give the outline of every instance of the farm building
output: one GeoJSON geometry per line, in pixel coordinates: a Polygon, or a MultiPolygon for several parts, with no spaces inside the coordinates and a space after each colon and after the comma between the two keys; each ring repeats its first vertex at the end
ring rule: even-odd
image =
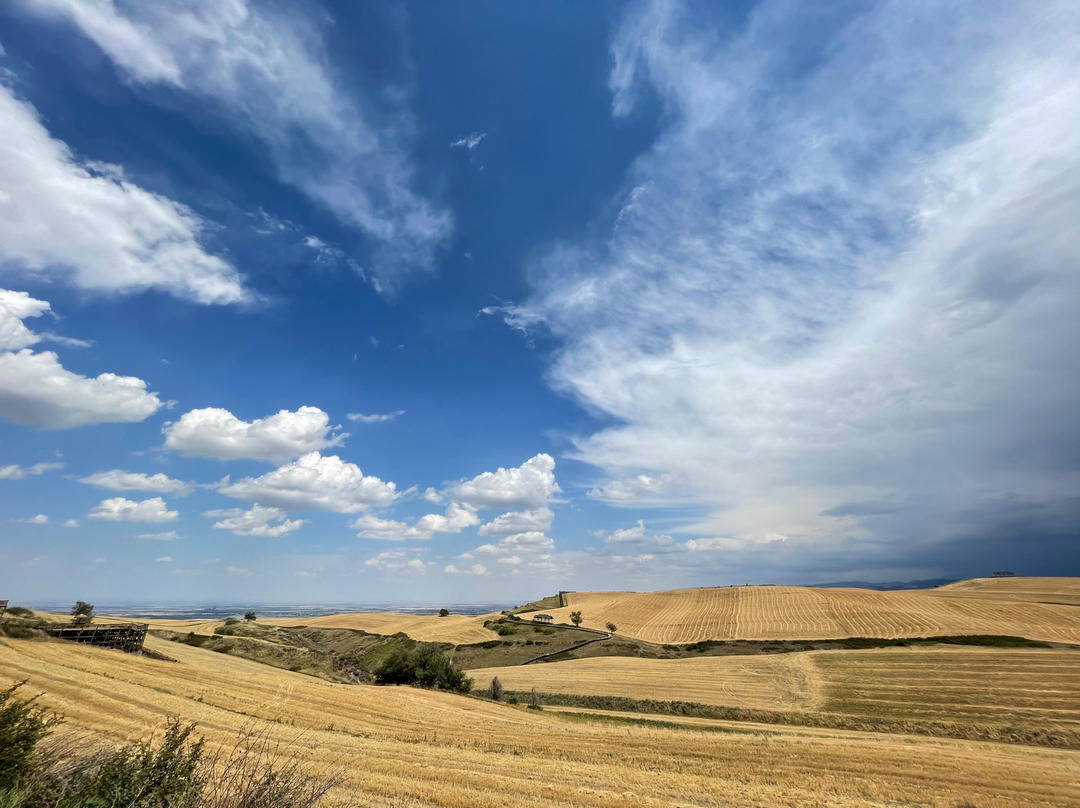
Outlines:
{"type": "Polygon", "coordinates": [[[546,614],[537,614],[533,616],[532,621],[536,623],[552,624],[554,620],[553,616],[546,614]]]}

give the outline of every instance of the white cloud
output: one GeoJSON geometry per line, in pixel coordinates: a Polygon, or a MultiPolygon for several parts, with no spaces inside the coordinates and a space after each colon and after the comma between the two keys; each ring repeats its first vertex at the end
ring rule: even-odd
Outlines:
{"type": "Polygon", "coordinates": [[[249,568],[236,566],[228,566],[225,571],[229,577],[251,577],[254,573],[249,568]]]}
{"type": "Polygon", "coordinates": [[[145,540],[162,541],[174,541],[180,538],[178,534],[174,529],[169,531],[138,534],[136,538],[145,540]]]}
{"type": "Polygon", "coordinates": [[[305,524],[305,520],[289,520],[286,513],[278,508],[255,505],[247,510],[239,508],[206,511],[203,515],[208,517],[221,519],[213,524],[213,528],[227,530],[237,535],[265,537],[279,537],[295,531],[305,524]]]}
{"type": "Polygon", "coordinates": [[[776,548],[770,537],[784,535],[788,565],[850,539],[847,556],[880,554],[884,546],[978,535],[968,515],[1009,499],[1035,507],[1076,509],[1075,413],[1080,410],[1080,378],[1072,345],[1080,344],[1077,212],[1080,208],[1080,76],[1072,56],[1080,9],[1074,3],[1045,3],[1036,16],[1008,4],[986,12],[979,3],[919,10],[906,3],[876,3],[857,13],[823,17],[782,3],[762,2],[739,27],[722,31],[676,3],[641,4],[629,13],[613,44],[614,113],[629,114],[639,88],[649,84],[664,104],[664,130],[630,170],[620,212],[610,231],[575,245],[557,245],[535,269],[533,297],[510,311],[510,326],[548,329],[561,344],[548,375],[552,384],[613,425],[577,438],[575,457],[600,467],[614,482],[594,490],[604,500],[652,499],[653,481],[677,480],[679,499],[696,502],[705,515],[677,531],[776,548]]]}
{"type": "Polygon", "coordinates": [[[192,485],[179,480],[173,479],[162,473],[150,475],[113,469],[92,474],[78,480],[78,482],[112,490],[123,491],[127,490],[134,491],[166,493],[172,493],[182,496],[188,494],[192,491],[192,485]]]}
{"type": "Polygon", "coordinates": [[[530,531],[507,536],[497,544],[486,543],[475,548],[469,553],[463,554],[462,557],[470,557],[474,554],[487,555],[505,555],[518,552],[532,553],[549,551],[554,549],[555,545],[553,540],[542,533],[537,531],[530,531]]]}
{"type": "Polygon", "coordinates": [[[422,574],[426,571],[426,564],[420,559],[410,555],[405,551],[386,551],[365,561],[365,566],[381,570],[402,570],[422,574]]]}
{"type": "Polygon", "coordinates": [[[479,519],[473,509],[456,503],[451,503],[443,514],[428,514],[419,518],[412,526],[404,522],[380,518],[370,514],[363,514],[352,523],[351,527],[358,531],[358,537],[384,540],[429,539],[436,533],[460,533],[464,528],[479,524],[479,519]]]}
{"type": "Polygon", "coordinates": [[[476,508],[516,507],[533,509],[543,507],[553,495],[561,491],[554,477],[555,460],[549,455],[541,452],[518,467],[506,469],[501,467],[494,472],[485,472],[473,478],[450,487],[449,493],[456,498],[476,508]]]}
{"type": "Polygon", "coordinates": [[[380,423],[393,420],[404,414],[405,410],[398,410],[390,413],[378,414],[348,413],[346,417],[351,421],[363,423],[380,423]]]}
{"type": "Polygon", "coordinates": [[[155,558],[155,561],[161,563],[172,563],[173,560],[171,556],[163,556],[155,558]]]}
{"type": "Polygon", "coordinates": [[[25,292],[0,289],[0,350],[16,350],[34,345],[42,338],[24,325],[23,319],[40,316],[44,313],[51,311],[50,303],[35,299],[25,292]]]}
{"type": "Polygon", "coordinates": [[[72,372],[62,367],[55,353],[48,351],[37,353],[26,349],[16,352],[0,353],[0,416],[22,425],[45,429],[64,429],[99,423],[142,421],[163,406],[156,393],[146,391],[146,382],[138,378],[106,373],[90,378],[72,372]]]}
{"type": "Polygon", "coordinates": [[[33,106],[14,97],[10,88],[0,83],[0,256],[9,266],[31,273],[65,277],[79,287],[103,292],[129,292],[155,288],[188,300],[208,304],[240,303],[251,299],[236,270],[224,260],[207,252],[198,241],[204,222],[189,208],[126,180],[120,169],[77,159],[65,144],[50,137],[33,106]]]}
{"type": "Polygon", "coordinates": [[[311,452],[294,461],[257,478],[246,478],[219,488],[220,492],[228,496],[290,511],[303,510],[317,510],[344,513],[354,513],[372,506],[386,506],[398,496],[394,482],[384,482],[377,477],[364,475],[359,467],[336,456],[323,456],[316,452],[311,452]]]}
{"type": "Polygon", "coordinates": [[[0,480],[16,480],[23,479],[29,476],[40,476],[46,472],[63,468],[64,463],[39,462],[27,467],[22,467],[18,465],[10,465],[0,466],[0,480]]]}
{"type": "Polygon", "coordinates": [[[169,511],[162,497],[156,497],[137,502],[121,497],[117,497],[104,500],[100,503],[88,514],[89,518],[110,521],[122,522],[155,523],[174,521],[179,517],[178,511],[169,511]]]}
{"type": "Polygon", "coordinates": [[[496,536],[528,532],[544,532],[550,529],[554,515],[550,508],[546,506],[532,510],[511,512],[504,513],[479,528],[478,534],[482,536],[496,536]]]}
{"type": "Polygon", "coordinates": [[[523,559],[520,556],[514,555],[497,559],[497,563],[514,566],[518,566],[523,563],[523,559]]]}
{"type": "Polygon", "coordinates": [[[47,515],[43,514],[37,514],[35,516],[17,520],[18,521],[27,524],[46,524],[49,520],[47,515]]]}
{"type": "Polygon", "coordinates": [[[602,485],[589,490],[586,496],[613,504],[635,505],[656,503],[669,498],[676,486],[673,475],[667,474],[655,476],[644,474],[639,474],[634,476],[610,481],[602,485]]]}
{"type": "Polygon", "coordinates": [[[326,22],[316,16],[238,0],[202,5],[180,1],[157,3],[121,2],[98,3],[87,0],[25,0],[26,7],[41,14],[67,19],[93,40],[134,83],[169,85],[210,101],[238,126],[263,142],[279,176],[334,213],[342,223],[361,229],[371,241],[378,289],[394,288],[412,274],[431,267],[434,251],[451,231],[450,215],[414,192],[408,149],[413,130],[406,107],[406,85],[391,87],[391,81],[380,82],[380,97],[360,104],[358,82],[335,76],[319,30],[326,22]]]}
{"type": "Polygon", "coordinates": [[[458,139],[450,143],[450,148],[464,148],[471,151],[477,147],[487,135],[486,133],[475,133],[458,139]]]}
{"type": "Polygon", "coordinates": [[[69,519],[64,522],[63,526],[67,528],[75,528],[79,527],[79,522],[75,519],[69,519]]]}
{"type": "Polygon", "coordinates": [[[451,574],[479,576],[489,574],[489,570],[481,564],[474,564],[465,569],[460,569],[455,565],[449,564],[444,567],[443,572],[451,574]]]}
{"type": "Polygon", "coordinates": [[[195,409],[184,414],[177,422],[168,424],[163,429],[166,447],[188,455],[226,460],[254,459],[280,463],[313,451],[338,446],[348,437],[347,433],[335,432],[341,427],[331,427],[328,414],[316,407],[303,405],[294,412],[282,410],[273,415],[250,422],[242,421],[227,410],[220,408],[195,409]]]}

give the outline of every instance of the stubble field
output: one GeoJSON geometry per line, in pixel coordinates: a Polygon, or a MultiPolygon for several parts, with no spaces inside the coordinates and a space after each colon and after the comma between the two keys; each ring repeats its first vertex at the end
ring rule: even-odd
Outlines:
{"type": "Polygon", "coordinates": [[[166,662],[65,643],[5,640],[0,643],[0,681],[28,679],[30,692],[42,692],[42,703],[66,713],[67,727],[115,742],[146,737],[172,715],[196,721],[212,745],[230,743],[239,729],[253,719],[271,721],[270,732],[314,774],[345,767],[346,783],[334,799],[350,798],[359,806],[487,808],[557,804],[571,806],[936,806],[1074,806],[1075,784],[1080,777],[1080,754],[1068,750],[843,731],[730,725],[728,731],[664,728],[565,720],[552,711],[538,712],[447,694],[403,688],[337,685],[231,657],[150,638],[150,645],[179,659],[166,662]]]}
{"type": "MultiPolygon", "coordinates": [[[[675,590],[655,593],[599,592],[567,594],[568,606],[544,610],[561,622],[569,622],[570,611],[581,610],[585,627],[603,629],[607,622],[615,622],[620,634],[650,642],[679,644],[699,641],[739,639],[784,640],[871,637],[886,638],[984,634],[1019,636],[1049,642],[1080,643],[1080,610],[1066,602],[1074,588],[1080,589],[1077,579],[1010,579],[1013,589],[998,588],[998,597],[967,597],[951,589],[885,591],[777,586],[752,586],[675,590]],[[1032,597],[1036,588],[1040,589],[1039,599],[1032,597]],[[1058,602],[1039,602],[1044,597],[1058,602]],[[1025,594],[1021,584],[1031,587],[1025,594]],[[1012,599],[1000,595],[1009,592],[1012,599]]],[[[528,620],[532,613],[521,615],[528,620]]]]}

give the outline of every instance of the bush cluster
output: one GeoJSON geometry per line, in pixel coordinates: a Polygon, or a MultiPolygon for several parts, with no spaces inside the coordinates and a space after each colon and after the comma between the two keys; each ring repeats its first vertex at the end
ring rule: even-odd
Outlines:
{"type": "Polygon", "coordinates": [[[34,699],[16,698],[19,683],[0,692],[0,805],[4,808],[311,808],[341,780],[339,774],[320,781],[303,775],[295,758],[282,760],[264,732],[244,730],[230,753],[219,758],[207,758],[202,740],[192,740],[194,725],[183,726],[177,718],[168,722],[162,741],[155,749],[148,743],[136,743],[105,753],[91,753],[80,740],[48,738],[52,729],[61,719],[35,706],[34,699]]]}
{"type": "Polygon", "coordinates": [[[434,645],[427,645],[408,650],[398,650],[391,654],[375,671],[375,680],[377,684],[402,684],[467,693],[472,690],[472,681],[466,677],[463,671],[452,663],[447,654],[434,645]]]}

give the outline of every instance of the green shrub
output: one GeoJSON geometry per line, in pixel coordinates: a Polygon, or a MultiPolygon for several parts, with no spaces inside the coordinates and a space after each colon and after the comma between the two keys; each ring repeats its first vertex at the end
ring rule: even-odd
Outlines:
{"type": "Polygon", "coordinates": [[[148,742],[135,743],[105,754],[88,754],[81,740],[73,737],[41,744],[59,718],[34,706],[34,700],[13,698],[21,683],[0,692],[0,806],[7,808],[311,808],[341,780],[340,772],[319,780],[304,775],[296,758],[283,758],[264,731],[242,730],[231,752],[217,759],[205,759],[202,740],[192,740],[194,725],[183,726],[178,719],[169,720],[161,743],[155,749],[148,742]]]}
{"type": "Polygon", "coordinates": [[[237,624],[241,622],[239,619],[230,617],[224,620],[224,625],[229,626],[237,624]]]}
{"type": "Polygon", "coordinates": [[[31,756],[37,744],[49,731],[52,726],[60,720],[58,716],[52,715],[34,705],[35,698],[25,699],[15,698],[15,693],[26,681],[19,682],[0,692],[0,793],[12,787],[30,768],[31,756]]]}
{"type": "Polygon", "coordinates": [[[6,611],[6,615],[14,617],[19,617],[32,618],[34,615],[33,611],[27,608],[19,606],[11,606],[6,611]]]}
{"type": "Polygon", "coordinates": [[[375,671],[375,680],[377,684],[403,684],[468,693],[472,688],[472,683],[460,668],[456,667],[445,653],[435,645],[427,645],[408,650],[398,650],[389,655],[375,671]]]}

